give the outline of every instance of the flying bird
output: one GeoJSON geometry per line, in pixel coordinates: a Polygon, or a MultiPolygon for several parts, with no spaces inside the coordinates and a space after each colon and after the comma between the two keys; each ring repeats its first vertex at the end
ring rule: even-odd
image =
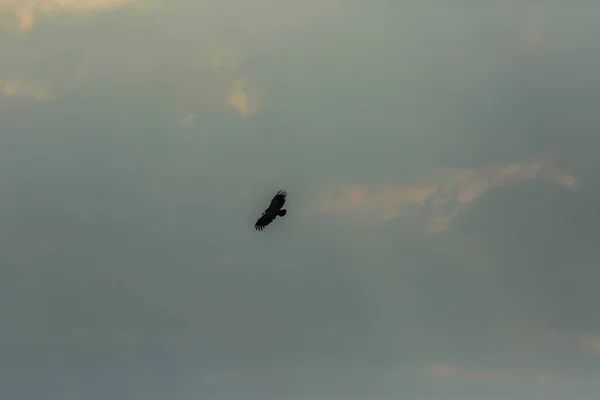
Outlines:
{"type": "Polygon", "coordinates": [[[281,191],[281,190],[276,193],[271,202],[268,208],[263,212],[261,216],[256,222],[254,226],[255,230],[264,230],[266,226],[276,219],[277,216],[282,217],[286,215],[287,210],[282,208],[285,203],[287,195],[287,191],[281,191]]]}

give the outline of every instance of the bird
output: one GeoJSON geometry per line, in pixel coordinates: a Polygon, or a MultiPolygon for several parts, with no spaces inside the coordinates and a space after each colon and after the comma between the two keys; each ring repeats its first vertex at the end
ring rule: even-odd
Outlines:
{"type": "Polygon", "coordinates": [[[256,222],[253,229],[261,231],[264,230],[266,226],[276,219],[277,216],[281,217],[286,216],[287,210],[282,208],[285,203],[287,195],[286,191],[279,190],[272,199],[268,208],[263,212],[261,216],[256,222]]]}

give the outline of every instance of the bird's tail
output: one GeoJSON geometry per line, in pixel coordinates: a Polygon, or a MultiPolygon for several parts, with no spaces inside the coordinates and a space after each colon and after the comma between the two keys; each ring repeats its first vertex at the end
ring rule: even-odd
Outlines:
{"type": "Polygon", "coordinates": [[[281,217],[285,216],[287,212],[287,210],[285,209],[281,209],[280,211],[279,209],[278,215],[281,217]]]}

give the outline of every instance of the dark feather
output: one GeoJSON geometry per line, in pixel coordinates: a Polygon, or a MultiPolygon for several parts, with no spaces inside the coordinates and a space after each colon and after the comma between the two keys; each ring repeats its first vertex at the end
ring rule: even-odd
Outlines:
{"type": "Polygon", "coordinates": [[[266,226],[270,224],[275,218],[275,216],[276,215],[263,213],[263,215],[259,218],[255,224],[254,228],[257,230],[264,230],[266,226]]]}
{"type": "Polygon", "coordinates": [[[271,201],[269,207],[265,210],[260,218],[256,222],[254,226],[256,230],[262,230],[274,220],[278,216],[282,217],[286,214],[285,210],[282,210],[282,208],[285,203],[287,195],[287,192],[279,190],[276,194],[271,201]]]}
{"type": "Polygon", "coordinates": [[[287,195],[287,192],[283,191],[278,191],[271,201],[271,202],[267,210],[270,211],[275,211],[281,209],[285,203],[287,195]]]}

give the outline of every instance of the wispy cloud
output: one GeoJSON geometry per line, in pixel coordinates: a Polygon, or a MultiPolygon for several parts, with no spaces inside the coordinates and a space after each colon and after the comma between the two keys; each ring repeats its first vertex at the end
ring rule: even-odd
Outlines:
{"type": "Polygon", "coordinates": [[[384,221],[402,217],[414,211],[425,218],[426,231],[434,233],[447,230],[454,219],[464,207],[481,197],[491,188],[512,186],[527,180],[544,180],[571,190],[577,190],[578,182],[575,177],[556,168],[549,157],[542,157],[534,160],[500,165],[490,165],[469,169],[457,169],[440,173],[435,177],[411,184],[391,184],[376,188],[369,188],[357,185],[343,185],[324,190],[312,208],[313,212],[350,215],[366,219],[384,221]]]}
{"type": "Polygon", "coordinates": [[[538,389],[544,390],[553,388],[560,384],[564,384],[566,382],[555,374],[544,370],[522,370],[518,372],[511,371],[483,370],[481,368],[469,367],[448,363],[435,363],[426,366],[426,373],[430,376],[442,379],[476,381],[496,381],[500,382],[517,381],[529,384],[538,389]]]}
{"type": "Polygon", "coordinates": [[[216,72],[226,77],[231,83],[227,93],[227,103],[231,106],[235,107],[242,116],[249,116],[255,114],[259,107],[259,97],[256,91],[252,86],[247,78],[240,73],[240,69],[244,61],[245,57],[243,53],[237,47],[220,43],[212,53],[208,60],[208,64],[216,72]]]}
{"type": "Polygon", "coordinates": [[[540,49],[544,44],[547,40],[548,32],[546,25],[542,23],[539,19],[533,17],[528,19],[525,25],[524,25],[519,33],[520,40],[522,49],[526,51],[532,51],[540,49]]]}
{"type": "Polygon", "coordinates": [[[508,381],[513,380],[517,377],[512,373],[500,372],[493,372],[467,369],[460,366],[449,364],[434,364],[428,367],[429,374],[436,377],[445,378],[473,379],[482,380],[493,380],[508,381]]]}
{"type": "Polygon", "coordinates": [[[215,70],[222,73],[229,74],[235,73],[239,68],[241,64],[241,55],[239,51],[233,47],[229,46],[221,45],[216,48],[209,58],[209,65],[215,70]]]}
{"type": "Polygon", "coordinates": [[[238,110],[241,115],[246,116],[250,116],[257,112],[259,104],[259,99],[256,93],[250,90],[247,80],[243,78],[237,78],[232,86],[228,96],[228,102],[238,110]]]}
{"type": "Polygon", "coordinates": [[[41,101],[45,101],[49,100],[53,97],[50,89],[46,85],[36,82],[29,81],[16,77],[10,77],[12,78],[0,79],[0,92],[7,96],[15,98],[41,101]]]}
{"type": "Polygon", "coordinates": [[[195,113],[191,113],[186,115],[179,120],[179,124],[183,126],[190,126],[195,124],[197,120],[197,114],[195,113]]]}
{"type": "Polygon", "coordinates": [[[596,333],[583,333],[572,331],[552,329],[547,331],[547,332],[552,338],[570,342],[576,344],[589,354],[596,356],[600,356],[600,334],[596,333]]]}
{"type": "Polygon", "coordinates": [[[0,0],[0,12],[13,14],[16,21],[17,28],[23,32],[32,30],[38,17],[42,15],[68,14],[98,12],[104,12],[118,9],[128,4],[141,2],[143,0],[0,0]]]}

